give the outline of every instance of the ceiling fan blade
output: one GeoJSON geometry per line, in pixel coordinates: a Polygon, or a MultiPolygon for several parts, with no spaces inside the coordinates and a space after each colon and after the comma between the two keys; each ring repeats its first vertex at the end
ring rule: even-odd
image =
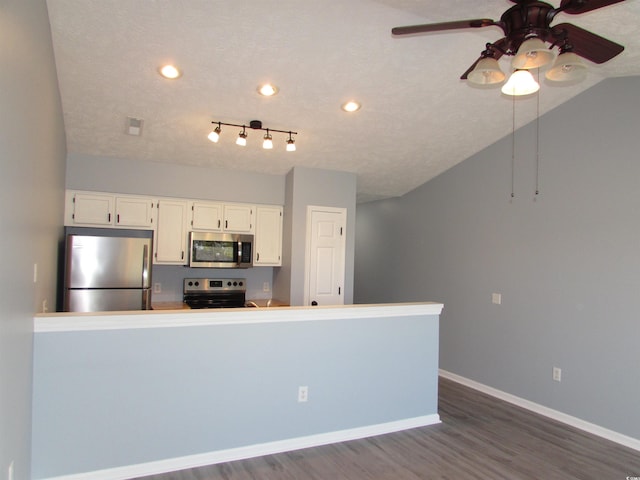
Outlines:
{"type": "Polygon", "coordinates": [[[414,25],[410,26],[396,27],[392,29],[392,35],[404,35],[433,32],[447,30],[470,28],[477,28],[495,25],[496,24],[492,19],[473,19],[469,20],[464,20],[447,22],[430,24],[414,25]]]}
{"type": "MultiPolygon", "coordinates": [[[[503,54],[502,51],[503,46],[506,42],[506,38],[502,38],[491,45],[487,45],[487,48],[491,50],[491,57],[497,60],[499,60],[503,54]]],[[[459,79],[467,80],[468,76],[475,68],[479,61],[488,56],[485,51],[463,74],[459,79]]]]}
{"type": "Polygon", "coordinates": [[[566,23],[553,26],[554,33],[566,33],[569,44],[573,47],[572,51],[578,55],[598,64],[604,63],[618,55],[624,50],[624,46],[618,44],[574,25],[566,23]]]}
{"type": "Polygon", "coordinates": [[[569,14],[579,14],[624,1],[625,0],[562,0],[561,5],[559,10],[569,14]]]}

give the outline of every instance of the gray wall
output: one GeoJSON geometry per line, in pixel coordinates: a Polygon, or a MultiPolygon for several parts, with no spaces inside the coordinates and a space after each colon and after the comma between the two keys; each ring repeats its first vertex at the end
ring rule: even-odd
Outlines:
{"type": "Polygon", "coordinates": [[[70,154],[67,161],[66,188],[71,189],[123,193],[234,202],[282,205],[284,201],[284,175],[273,175],[218,169],[214,167],[203,167],[144,161],[135,161],[88,155],[70,154]]]}
{"type": "Polygon", "coordinates": [[[438,315],[415,314],[395,317],[313,319],[281,322],[262,318],[255,323],[234,322],[226,325],[49,333],[35,334],[34,391],[33,478],[38,479],[161,461],[284,440],[437,415],[438,315]],[[299,385],[309,386],[309,402],[297,403],[297,390],[299,385]]]}
{"type": "MultiPolygon", "coordinates": [[[[628,77],[604,81],[542,117],[540,124],[540,195],[535,198],[535,123],[516,131],[515,198],[511,201],[511,136],[504,139],[401,198],[357,206],[356,302],[432,300],[444,303],[441,327],[441,368],[640,440],[638,364],[639,318],[637,301],[640,284],[640,228],[639,224],[640,180],[640,77],[628,77]],[[552,367],[562,367],[562,383],[552,382],[552,367]],[[502,294],[502,306],[490,303],[493,292],[502,294]]],[[[517,109],[535,108],[535,99],[518,103],[517,109]]]]}
{"type": "Polygon", "coordinates": [[[307,206],[311,205],[328,207],[345,208],[347,212],[345,267],[344,304],[353,304],[353,281],[355,233],[356,177],[353,173],[323,170],[304,167],[296,167],[287,174],[285,201],[283,256],[283,268],[275,274],[274,280],[276,297],[286,299],[293,305],[303,305],[304,297],[307,206]]]}
{"type": "Polygon", "coordinates": [[[64,198],[65,138],[46,5],[42,0],[4,0],[0,9],[0,62],[2,69],[0,84],[0,215],[3,223],[0,247],[3,255],[0,294],[0,470],[0,477],[5,478],[10,464],[14,461],[14,479],[20,480],[29,478],[31,427],[32,318],[46,300],[49,308],[54,308],[58,240],[62,233],[61,227],[64,198]],[[38,276],[34,284],[34,266],[37,262],[38,276]]]}

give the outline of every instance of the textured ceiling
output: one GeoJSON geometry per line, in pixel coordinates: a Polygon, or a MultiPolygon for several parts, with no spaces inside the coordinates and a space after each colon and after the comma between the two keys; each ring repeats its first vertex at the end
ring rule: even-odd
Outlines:
{"type": "MultiPolygon", "coordinates": [[[[283,175],[296,165],[357,173],[359,201],[402,195],[512,132],[512,101],[497,90],[472,88],[458,78],[484,49],[484,45],[503,36],[497,27],[393,38],[391,27],[472,18],[497,18],[513,4],[506,0],[323,0],[246,0],[239,2],[209,0],[47,0],[66,128],[69,153],[245,170],[283,175]],[[284,135],[274,134],[274,150],[261,149],[261,132],[249,130],[248,147],[234,145],[239,129],[227,126],[217,145],[206,140],[213,120],[242,124],[258,118],[268,128],[297,131],[297,152],[284,152],[284,135]],[[183,70],[183,77],[172,81],[159,77],[157,67],[171,61],[183,70]],[[125,135],[126,117],[144,119],[143,135],[139,137],[125,135]],[[269,81],[281,88],[277,96],[265,99],[256,93],[257,85],[269,81]],[[339,105],[353,97],[364,104],[355,115],[342,112],[339,105]]],[[[629,0],[582,15],[559,14],[554,23],[570,22],[624,45],[626,51],[603,66],[589,63],[589,76],[578,85],[561,87],[542,85],[539,110],[543,113],[608,77],[640,74],[640,1],[629,0]]],[[[516,123],[520,126],[536,117],[535,97],[516,101],[516,123]]],[[[501,66],[509,69],[506,57],[501,66]]]]}

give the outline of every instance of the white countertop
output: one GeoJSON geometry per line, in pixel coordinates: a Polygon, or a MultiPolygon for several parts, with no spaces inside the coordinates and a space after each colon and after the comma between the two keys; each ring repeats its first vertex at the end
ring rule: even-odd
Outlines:
{"type": "Polygon", "coordinates": [[[37,314],[34,318],[34,333],[77,331],[163,328],[250,323],[334,320],[344,318],[365,318],[425,315],[440,315],[444,304],[429,302],[414,303],[345,305],[339,306],[245,308],[182,310],[158,310],[80,313],[63,312],[59,313],[37,314]]]}

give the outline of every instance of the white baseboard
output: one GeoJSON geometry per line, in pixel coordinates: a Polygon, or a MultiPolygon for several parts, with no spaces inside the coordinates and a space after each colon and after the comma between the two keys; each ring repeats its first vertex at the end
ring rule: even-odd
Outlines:
{"type": "Polygon", "coordinates": [[[450,372],[440,369],[438,374],[441,376],[507,402],[544,416],[606,439],[630,448],[640,451],[640,440],[632,437],[630,437],[558,411],[488,386],[450,372]]]}
{"type": "Polygon", "coordinates": [[[124,480],[144,476],[157,474],[256,457],[353,440],[441,423],[438,413],[429,415],[374,425],[272,442],[169,459],[140,464],[48,478],[48,480],[124,480]]]}

